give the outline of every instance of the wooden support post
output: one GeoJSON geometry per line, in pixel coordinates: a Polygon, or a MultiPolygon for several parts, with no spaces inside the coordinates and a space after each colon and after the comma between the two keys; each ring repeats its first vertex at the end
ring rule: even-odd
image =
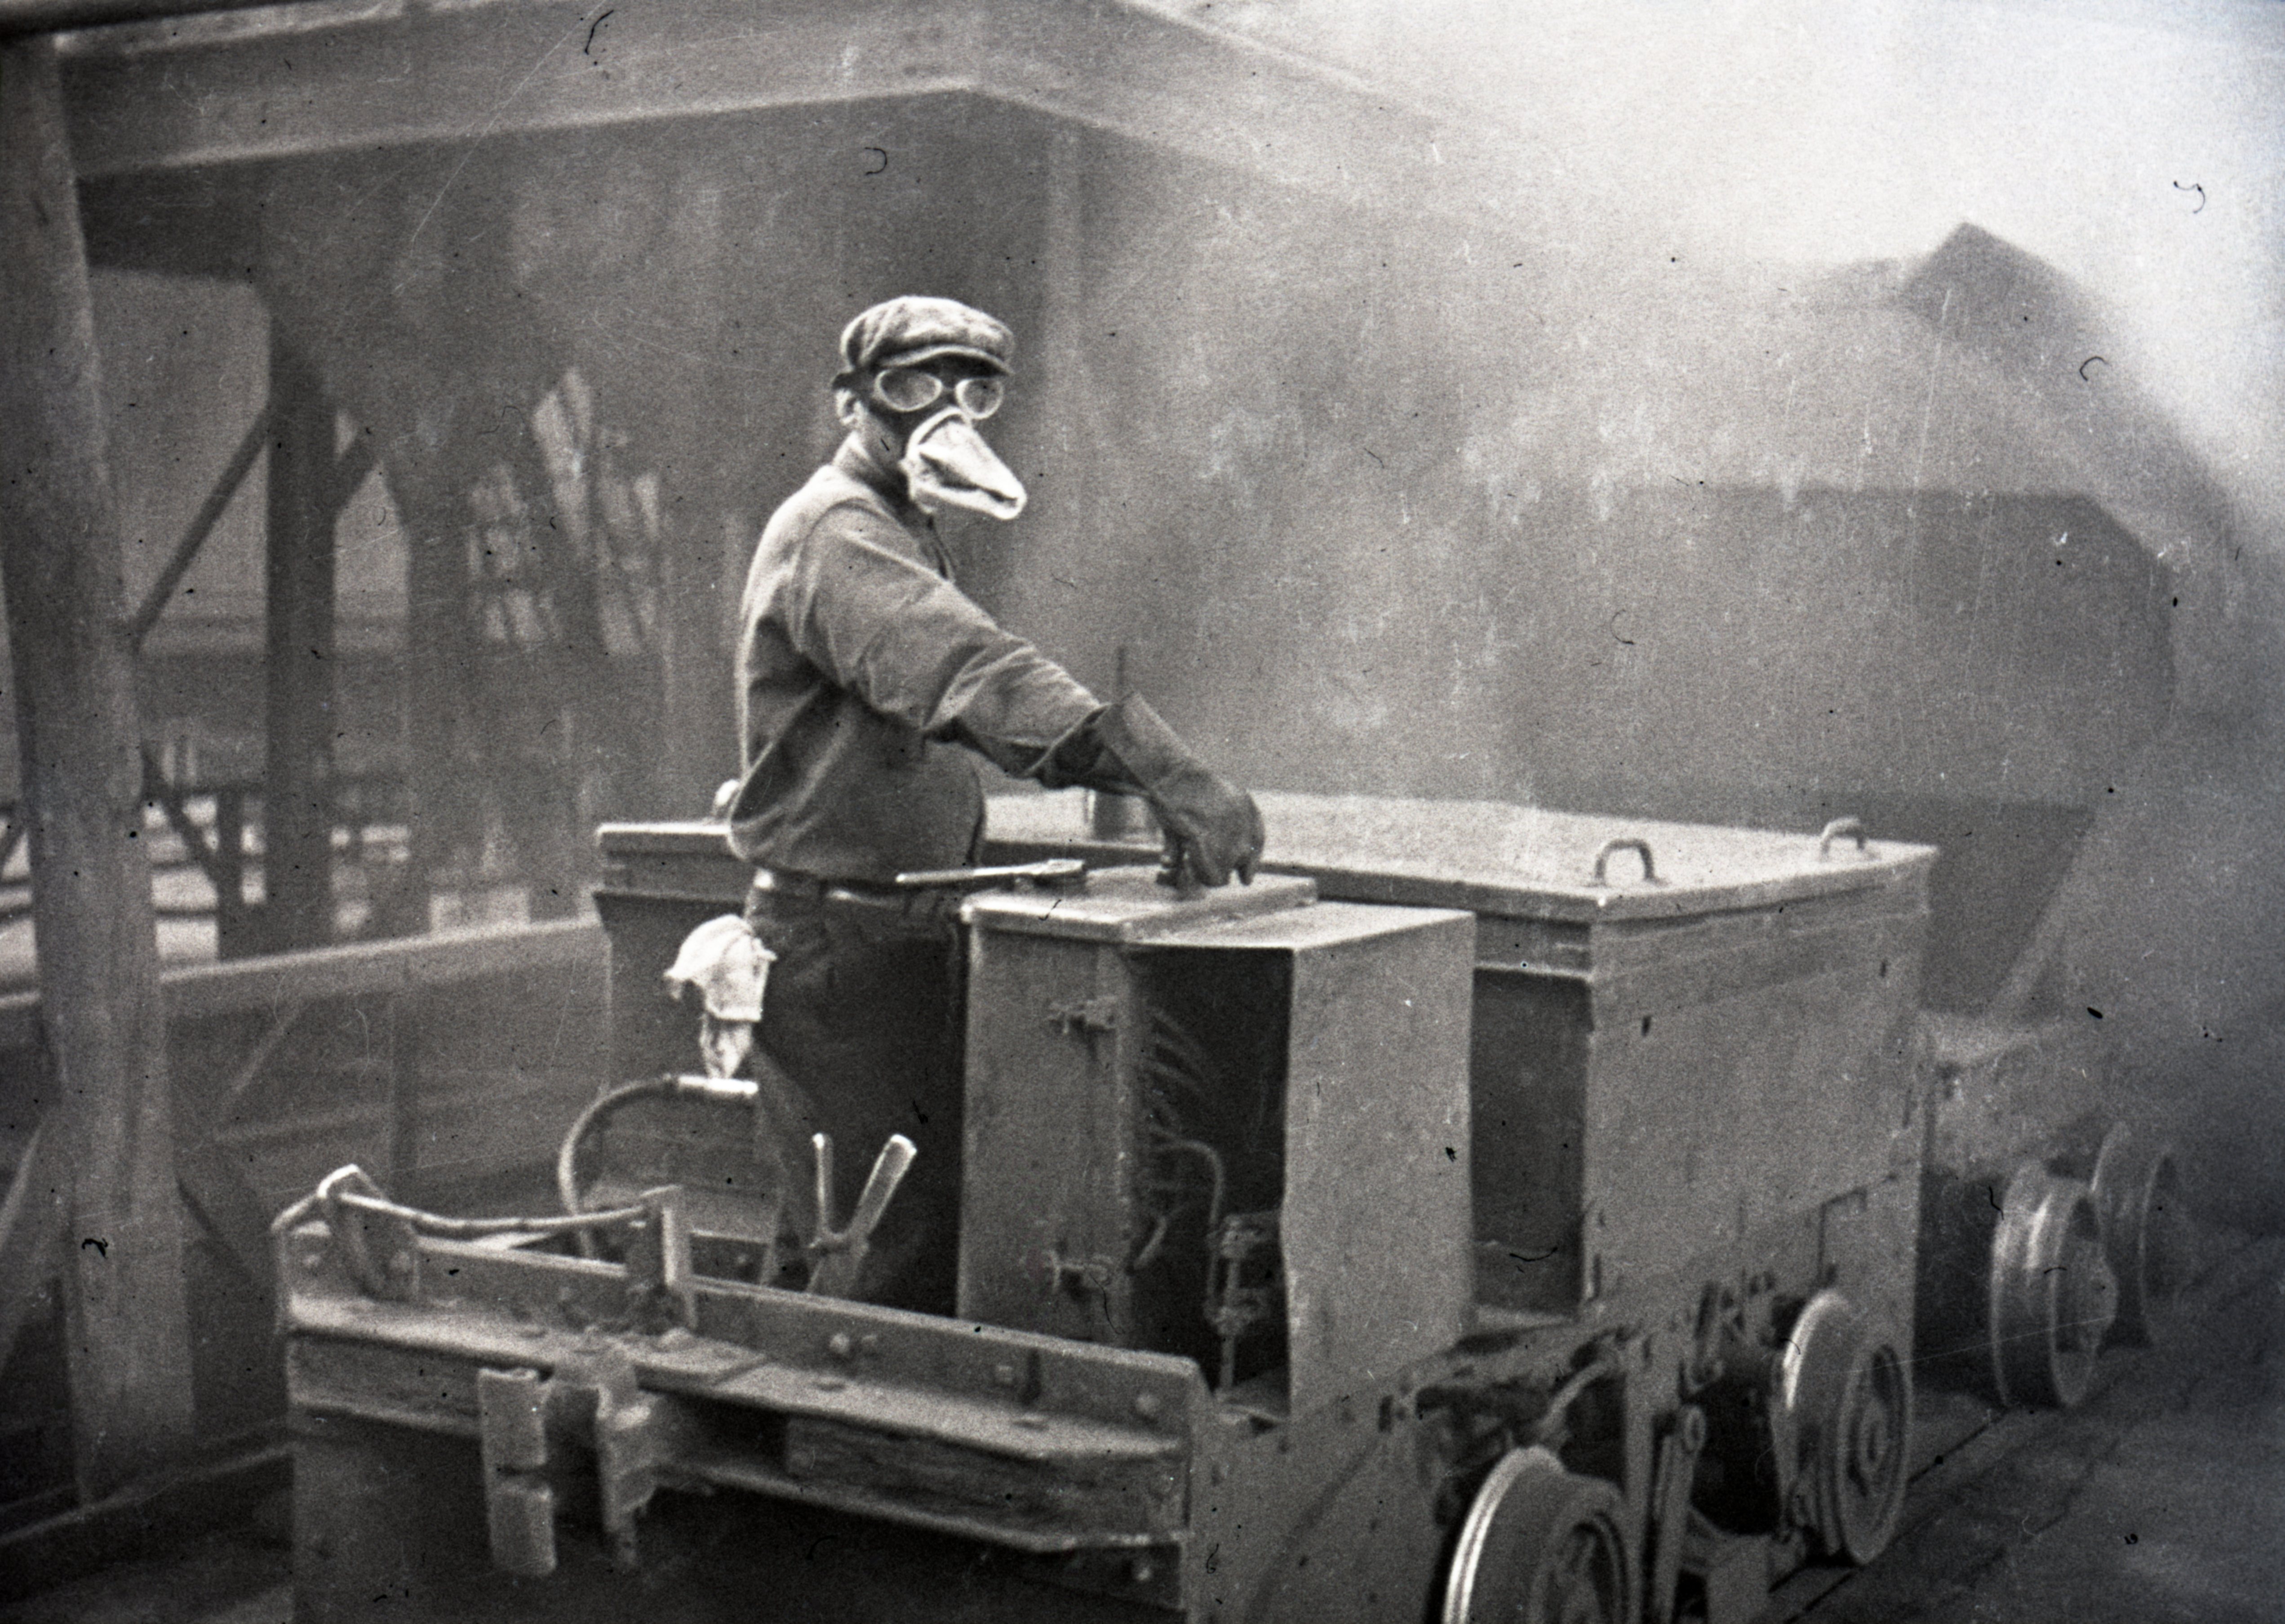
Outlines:
{"type": "Polygon", "coordinates": [[[389,1142],[387,1161],[388,1188],[402,1200],[414,1187],[420,1157],[420,1122],[419,1107],[420,997],[409,990],[389,997],[385,1005],[385,1038],[388,1068],[389,1142]]]}
{"type": "Polygon", "coordinates": [[[1084,435],[1088,358],[1086,263],[1085,133],[1076,127],[1059,124],[1047,135],[1042,204],[1041,285],[1042,332],[1039,341],[1051,385],[1069,392],[1052,416],[1057,453],[1067,467],[1084,467],[1086,460],[1072,449],[1084,435]]]}
{"type": "Polygon", "coordinates": [[[222,786],[215,791],[216,816],[214,839],[218,958],[239,958],[260,949],[251,941],[245,903],[244,874],[246,797],[242,789],[222,786]]]}
{"type": "Polygon", "coordinates": [[[720,672],[728,668],[710,635],[717,624],[711,571],[700,568],[699,545],[711,553],[714,537],[690,536],[687,526],[665,514],[656,549],[659,609],[656,640],[660,697],[659,718],[663,757],[646,788],[679,815],[702,813],[733,760],[725,751],[734,733],[711,730],[713,689],[723,686],[720,672]]]}
{"type": "Polygon", "coordinates": [[[35,1126],[0,1204],[0,1367],[4,1367],[26,1323],[46,1314],[50,1283],[56,1276],[59,1245],[65,1224],[64,1196],[67,1196],[69,1181],[53,1137],[35,1126]]]}
{"type": "Polygon", "coordinates": [[[186,1443],[192,1418],[179,1206],[172,1163],[171,1114],[149,863],[142,837],[142,777],[114,498],[110,482],[86,263],[51,37],[38,35],[0,43],[0,582],[4,580],[43,1005],[58,1085],[42,1133],[54,1132],[68,1192],[62,1256],[79,1488],[90,1499],[162,1465],[186,1443]]]}
{"type": "Polygon", "coordinates": [[[391,489],[406,529],[408,544],[408,609],[404,669],[409,848],[405,884],[383,927],[391,934],[418,934],[429,929],[429,906],[440,870],[453,854],[455,837],[466,822],[459,807],[469,790],[459,779],[459,683],[467,671],[465,626],[467,583],[465,542],[443,504],[425,501],[427,482],[398,463],[392,467],[391,489]]]}
{"type": "Polygon", "coordinates": [[[277,324],[272,324],[270,373],[266,597],[266,755],[263,804],[265,948],[271,952],[323,945],[334,938],[332,771],[335,651],[335,490],[334,412],[315,372],[277,324]]]}
{"type": "MultiPolygon", "coordinates": [[[[1055,624],[1055,616],[1026,595],[1062,571],[1062,561],[1079,556],[1100,581],[1111,561],[1088,555],[1088,537],[1099,531],[1095,511],[1101,487],[1089,475],[1103,448],[1120,445],[1124,436],[1102,420],[1089,333],[1086,179],[1087,135],[1080,127],[1059,123],[1046,137],[1040,263],[1040,320],[1033,388],[1044,390],[1040,413],[1056,471],[1051,491],[1043,499],[1043,514],[1054,514],[1054,529],[1028,545],[1053,549],[1057,563],[1043,565],[1035,554],[1028,569],[1011,571],[1001,587],[1012,619],[1025,625],[1055,624]]],[[[1062,643],[1065,658],[1079,657],[1083,679],[1101,693],[1113,674],[1099,654],[1062,643]]]]}

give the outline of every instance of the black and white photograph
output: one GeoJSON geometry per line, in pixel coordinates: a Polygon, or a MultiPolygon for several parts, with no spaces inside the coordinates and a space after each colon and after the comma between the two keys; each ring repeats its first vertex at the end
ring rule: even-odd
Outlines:
{"type": "Polygon", "coordinates": [[[2285,0],[0,0],[0,1624],[2285,1624],[2285,0]]]}

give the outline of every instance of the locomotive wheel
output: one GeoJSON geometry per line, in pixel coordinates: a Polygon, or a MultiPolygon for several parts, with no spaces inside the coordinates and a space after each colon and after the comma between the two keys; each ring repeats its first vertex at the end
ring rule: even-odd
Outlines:
{"type": "Polygon", "coordinates": [[[2001,1402],[2076,1407],[2091,1389],[2097,1355],[2116,1313],[2117,1284],[2104,1251],[2096,1208],[2087,1185],[2053,1174],[2037,1162],[2026,1161],[2010,1177],[1992,1246],[1989,1283],[1989,1332],[1993,1376],[2001,1402]]]}
{"type": "Polygon", "coordinates": [[[1805,1306],[1788,1337],[1779,1364],[1779,1401],[1798,1442],[1800,1473],[1810,1528],[1824,1555],[1860,1565],[1873,1561],[1893,1540],[1903,1511],[1913,1407],[1911,1371],[1891,1339],[1836,1291],[1822,1291],[1805,1306]]]}
{"type": "Polygon", "coordinates": [[[2142,1345],[2154,1340],[2187,1284],[2194,1265],[2194,1239],[2173,1149],[2163,1142],[2141,1137],[2123,1123],[2114,1126],[2103,1140],[2093,1171],[2093,1194],[2108,1259],[2117,1282],[2117,1302],[2113,1330],[2116,1340],[2142,1345]]]}
{"type": "Polygon", "coordinates": [[[1570,1472],[1549,1449],[1535,1446],[1512,1451],[1498,1463],[1475,1495],[1463,1523],[1445,1589],[1441,1624],[1628,1624],[1634,1617],[1634,1563],[1625,1540],[1622,1501],[1614,1484],[1570,1472]]]}

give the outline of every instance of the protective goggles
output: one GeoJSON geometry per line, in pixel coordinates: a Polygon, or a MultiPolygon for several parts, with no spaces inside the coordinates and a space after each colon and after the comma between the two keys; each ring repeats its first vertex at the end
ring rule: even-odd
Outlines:
{"type": "Polygon", "coordinates": [[[970,419],[987,419],[999,410],[1005,398],[1005,379],[996,375],[968,376],[951,383],[933,373],[912,367],[891,367],[879,372],[873,380],[872,393],[877,403],[901,414],[919,412],[934,405],[949,391],[960,410],[970,419]]]}

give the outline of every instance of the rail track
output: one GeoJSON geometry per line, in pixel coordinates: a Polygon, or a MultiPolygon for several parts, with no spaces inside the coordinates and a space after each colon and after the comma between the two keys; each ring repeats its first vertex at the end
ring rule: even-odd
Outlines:
{"type": "Polygon", "coordinates": [[[1764,1624],[1950,1624],[1971,1620],[2100,1624],[2108,1620],[2259,1620],[2285,1619],[2285,1555],[2275,1550],[2278,1508],[2285,1502],[2285,1395],[2277,1389],[2278,1353],[2285,1347],[2285,1238],[2207,1231],[2201,1271],[2155,1346],[2108,1350],[2093,1394],[2074,1411],[2001,1409],[1986,1399],[1923,1388],[1904,1525],[1891,1549],[1865,1569],[1808,1568],[1776,1592],[1764,1624]]]}
{"type": "MultiPolygon", "coordinates": [[[[2284,1554],[2269,1550],[2281,1479],[2258,1443],[2285,1434],[2285,1398],[2276,1388],[2285,1343],[2285,1238],[2208,1234],[2203,1268],[2158,1347],[2111,1351],[2094,1393],[2077,1411],[2003,1411],[1970,1395],[1924,1390],[1904,1526],[1891,1550],[1866,1569],[1810,1568],[1779,1589],[1763,1624],[2052,1624],[2052,1620],[2285,1620],[2284,1554]],[[2222,1447],[2233,1437],[2256,1440],[2256,1453],[2232,1460],[2222,1447]],[[2232,1507],[2250,1538],[2231,1537],[2232,1507]],[[2165,1584],[2168,1571],[2196,1577],[2165,1584]]],[[[159,1561],[141,1562],[1,1608],[0,1624],[289,1624],[288,1555],[277,1528],[264,1535],[250,1525],[159,1561]]],[[[864,1605],[865,1571],[855,1554],[821,1543],[782,1564],[777,1617],[807,1619],[827,1596],[833,1609],[864,1605]]],[[[962,1611],[966,1598],[947,1598],[947,1612],[962,1611]]]]}

